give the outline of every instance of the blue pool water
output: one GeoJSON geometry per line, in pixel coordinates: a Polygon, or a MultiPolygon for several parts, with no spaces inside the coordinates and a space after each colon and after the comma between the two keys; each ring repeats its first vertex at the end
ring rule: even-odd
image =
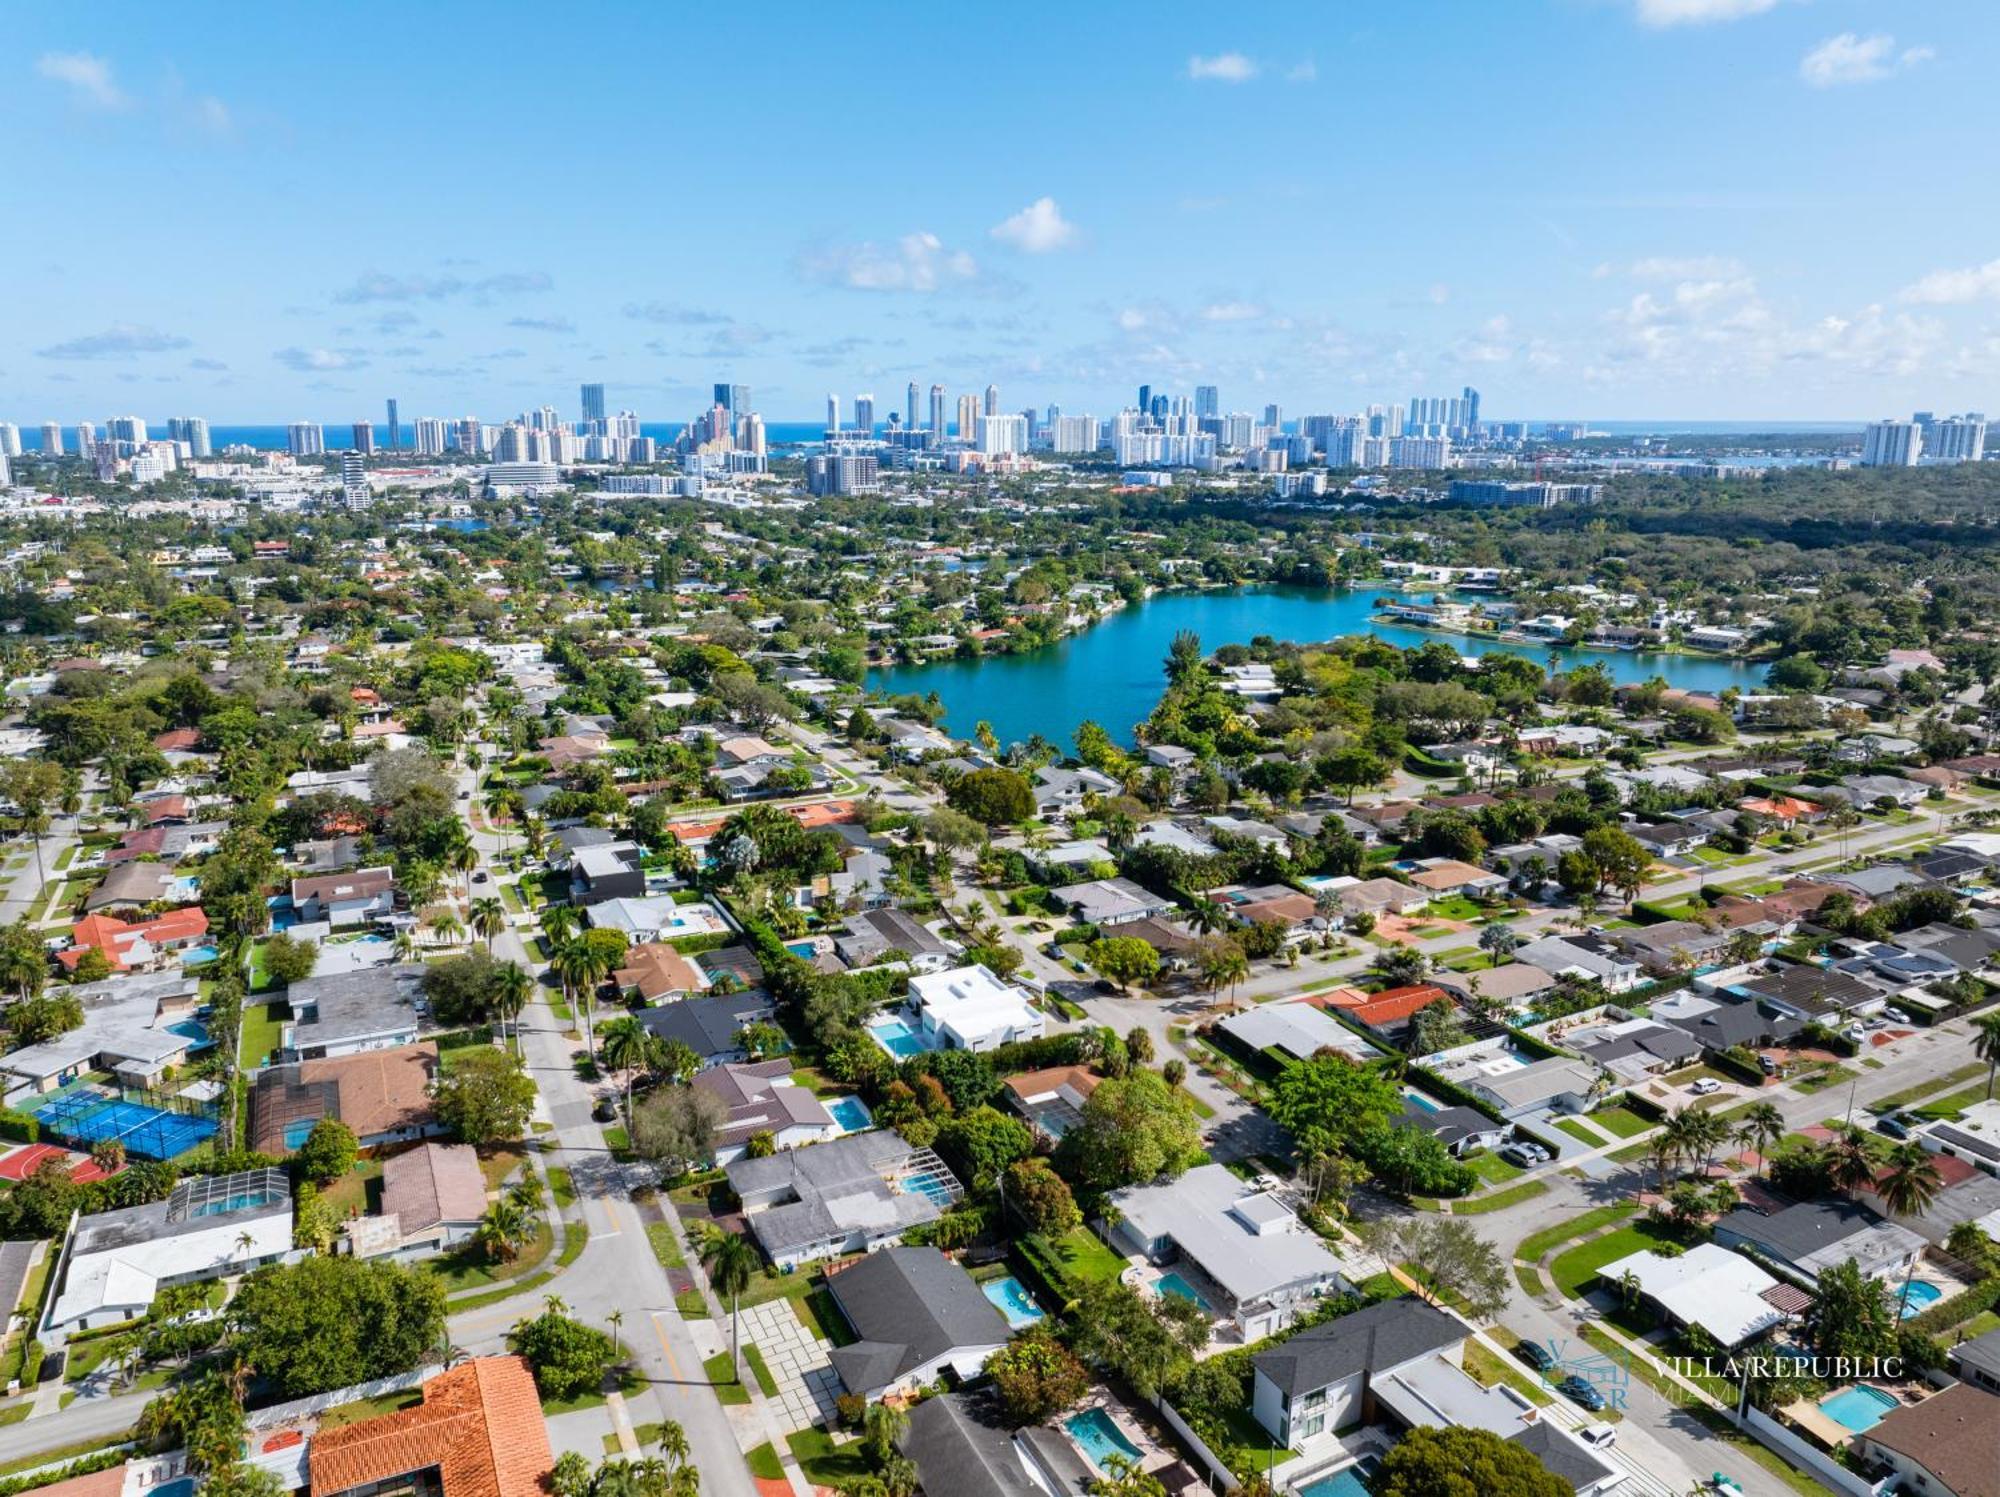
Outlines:
{"type": "Polygon", "coordinates": [[[1901,1319],[1908,1319],[1920,1314],[1942,1298],[1942,1290],[1935,1284],[1920,1280],[1912,1280],[1901,1297],[1901,1319]]]}
{"type": "Polygon", "coordinates": [[[1142,1453],[1117,1427],[1115,1423],[1103,1409],[1097,1408],[1073,1416],[1065,1422],[1064,1428],[1079,1447],[1100,1471],[1109,1471],[1112,1458],[1135,1463],[1141,1459],[1142,1453]]]}
{"type": "Polygon", "coordinates": [[[1434,1113],[1441,1110],[1441,1104],[1431,1099],[1425,1094],[1412,1090],[1405,1092],[1406,1100],[1416,1107],[1424,1111],[1434,1113]]]}
{"type": "Polygon", "coordinates": [[[786,943],[786,950],[792,954],[808,961],[814,958],[817,949],[815,943],[808,941],[786,943]]]}
{"type": "Polygon", "coordinates": [[[898,1016],[876,1021],[868,1027],[869,1031],[889,1053],[900,1060],[923,1052],[926,1048],[919,1034],[898,1016]]]}
{"type": "Polygon", "coordinates": [[[1372,1457],[1345,1467],[1329,1476],[1318,1479],[1298,1489],[1299,1497],[1370,1497],[1368,1482],[1380,1465],[1372,1457]]]}
{"type": "Polygon", "coordinates": [[[217,948],[212,945],[202,945],[183,949],[180,959],[183,965],[189,966],[200,965],[214,962],[218,956],[217,948]]]}
{"type": "Polygon", "coordinates": [[[1010,1329],[1017,1329],[1037,1323],[1045,1318],[1045,1314],[1029,1295],[1024,1286],[1014,1276],[987,1281],[982,1287],[983,1294],[1003,1315],[1010,1329]]]}
{"type": "Polygon", "coordinates": [[[191,1041],[190,1052],[198,1052],[213,1048],[213,1041],[204,1025],[197,1020],[182,1020],[166,1026],[169,1032],[185,1037],[191,1041]]]}
{"type": "Polygon", "coordinates": [[[931,1172],[918,1172],[905,1177],[903,1183],[907,1192],[924,1195],[940,1206],[949,1206],[955,1198],[953,1185],[949,1180],[931,1172]]]}
{"type": "Polygon", "coordinates": [[[318,1119],[300,1119],[287,1124],[284,1130],[284,1144],[287,1150],[296,1150],[302,1147],[310,1136],[317,1123],[318,1119]]]}
{"type": "Polygon", "coordinates": [[[1820,1409],[1839,1424],[1857,1433],[1867,1431],[1898,1406],[1898,1400],[1891,1395],[1866,1385],[1857,1385],[1822,1398],[1817,1405],[1820,1409]]]}
{"type": "Polygon", "coordinates": [[[1173,1271],[1163,1273],[1158,1282],[1160,1292],[1177,1296],[1194,1304],[1205,1312],[1211,1312],[1212,1308],[1204,1296],[1184,1277],[1173,1271]]]}
{"type": "Polygon", "coordinates": [[[826,1100],[824,1104],[832,1117],[844,1133],[851,1133],[865,1130],[873,1126],[872,1114],[859,1097],[850,1095],[826,1100]]]}

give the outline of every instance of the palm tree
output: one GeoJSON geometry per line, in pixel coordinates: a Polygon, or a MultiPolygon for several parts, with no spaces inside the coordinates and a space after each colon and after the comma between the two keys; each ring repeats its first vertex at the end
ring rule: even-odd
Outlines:
{"type": "Polygon", "coordinates": [[[413,929],[406,927],[398,930],[394,940],[394,956],[399,963],[408,963],[417,956],[417,944],[413,929]]]}
{"type": "Polygon", "coordinates": [[[581,911],[571,904],[549,905],[541,913],[540,922],[542,933],[553,948],[560,947],[581,928],[582,918],[581,911]]]}
{"type": "Polygon", "coordinates": [[[602,1043],[602,1058],[607,1068],[625,1073],[625,1111],[628,1128],[632,1117],[632,1087],[634,1074],[649,1063],[660,1042],[637,1018],[627,1015],[608,1023],[602,1043]]]}
{"type": "Polygon", "coordinates": [[[565,994],[582,1013],[587,1046],[594,1051],[595,1045],[591,1024],[590,994],[598,978],[599,966],[597,957],[580,941],[570,941],[557,951],[551,967],[562,984],[565,994]]]}
{"type": "Polygon", "coordinates": [[[611,1328],[614,1347],[614,1354],[622,1358],[622,1344],[621,1335],[624,1318],[622,1309],[615,1308],[605,1317],[611,1328]]]}
{"type": "Polygon", "coordinates": [[[534,978],[518,963],[508,962],[497,975],[494,994],[495,1005],[502,1021],[503,1040],[510,1025],[514,1025],[514,1039],[518,1048],[519,1035],[517,1022],[518,1016],[534,989],[534,978]]]}
{"type": "Polygon", "coordinates": [[[748,1288],[758,1267],[756,1251],[742,1233],[715,1230],[702,1247],[701,1262],[715,1292],[729,1295],[731,1311],[731,1346],[732,1368],[737,1381],[741,1381],[737,1301],[742,1291],[748,1288]]]}
{"type": "Polygon", "coordinates": [[[505,908],[499,897],[483,896],[472,901],[470,908],[470,924],[474,933],[487,942],[489,954],[496,936],[508,926],[505,908]]]}
{"type": "Polygon", "coordinates": [[[448,910],[441,910],[430,917],[426,922],[434,934],[439,937],[447,944],[455,943],[464,933],[464,926],[457,916],[448,910]]]}
{"type": "Polygon", "coordinates": [[[1982,1016],[1975,1024],[1974,1053],[1978,1059],[1985,1060],[1990,1067],[1986,1089],[1986,1099],[1990,1101],[1993,1095],[1996,1068],[2000,1068],[2000,1010],[1982,1016]]]}
{"type": "Polygon", "coordinates": [[[1768,1162],[1768,1151],[1787,1131],[1783,1114],[1776,1105],[1768,1102],[1760,1102],[1751,1105],[1741,1116],[1735,1131],[1738,1139],[1754,1148],[1759,1156],[1759,1176],[1763,1178],[1768,1162]]]}
{"type": "Polygon", "coordinates": [[[1869,1149],[1868,1135],[1852,1124],[1840,1127],[1830,1150],[1829,1177],[1836,1187],[1843,1190],[1851,1190],[1874,1179],[1877,1171],[1876,1163],[1869,1149]]]}
{"type": "Polygon", "coordinates": [[[1889,1155],[1889,1169],[1877,1183],[1876,1190],[1892,1216],[1917,1216],[1923,1213],[1943,1189],[1942,1177],[1929,1151],[1913,1141],[1896,1145],[1889,1155]]]}
{"type": "Polygon", "coordinates": [[[473,1236],[492,1260],[498,1262],[511,1260],[533,1236],[533,1219],[521,1202],[509,1194],[491,1202],[480,1220],[473,1236]]]}

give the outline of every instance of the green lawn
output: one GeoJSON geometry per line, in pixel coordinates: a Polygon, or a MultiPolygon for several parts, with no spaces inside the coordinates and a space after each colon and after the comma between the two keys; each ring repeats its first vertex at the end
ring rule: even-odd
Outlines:
{"type": "Polygon", "coordinates": [[[1476,1339],[1468,1338],[1463,1347],[1463,1370],[1483,1386],[1491,1387],[1496,1383],[1505,1383],[1538,1406],[1550,1403],[1553,1396],[1548,1389],[1499,1357],[1476,1339]]]}
{"type": "Polygon", "coordinates": [[[742,1346],[744,1364],[750,1369],[762,1394],[768,1398],[777,1396],[778,1388],[761,1351],[755,1343],[745,1342],[742,1346]]]}
{"type": "Polygon", "coordinates": [[[395,1392],[355,1401],[328,1409],[319,1416],[319,1427],[322,1431],[364,1421],[414,1406],[422,1401],[422,1390],[418,1388],[395,1392]]]}
{"type": "Polygon", "coordinates": [[[802,1324],[834,1347],[852,1344],[855,1337],[828,1289],[822,1285],[814,1288],[808,1295],[793,1302],[795,1311],[802,1324]]]}
{"type": "Polygon", "coordinates": [[[1984,1099],[1986,1095],[1986,1087],[1983,1081],[1975,1085],[1939,1097],[1916,1108],[1915,1112],[1918,1117],[1929,1119],[1955,1120],[1962,1116],[1965,1109],[1984,1099]]]}
{"type": "Polygon", "coordinates": [[[817,1486],[844,1489],[870,1473],[870,1468],[860,1449],[859,1439],[837,1443],[825,1430],[810,1428],[788,1435],[787,1443],[807,1480],[817,1486]]]}
{"type": "Polygon", "coordinates": [[[751,1402],[748,1387],[738,1381],[732,1367],[730,1353],[726,1349],[703,1361],[702,1366],[709,1382],[714,1388],[718,1401],[725,1405],[741,1405],[751,1402]]]}
{"type": "Polygon", "coordinates": [[[648,1239],[658,1260],[667,1269],[684,1268],[686,1263],[681,1247],[671,1227],[663,1221],[647,1224],[646,1231],[648,1239]]]}
{"type": "Polygon", "coordinates": [[[1491,1151],[1482,1151],[1463,1160],[1484,1182],[1502,1184],[1515,1179],[1523,1173],[1521,1169],[1509,1163],[1491,1151]]]}
{"type": "Polygon", "coordinates": [[[1515,1257],[1532,1262],[1562,1244],[1591,1231],[1622,1221],[1638,1210],[1636,1200],[1616,1203],[1584,1212],[1564,1222],[1523,1239],[1515,1249],[1515,1257]]]}
{"type": "Polygon", "coordinates": [[[1587,1145],[1593,1147],[1601,1147],[1605,1140],[1586,1125],[1572,1118],[1556,1118],[1555,1123],[1556,1127],[1587,1145]]]}
{"type": "Polygon", "coordinates": [[[244,1004],[243,1012],[239,1064],[244,1071],[253,1072],[274,1057],[281,1041],[283,1019],[277,1018],[276,1011],[285,1006],[280,1003],[244,1004]]]}
{"type": "Polygon", "coordinates": [[[1559,1291],[1567,1297],[1575,1298],[1591,1285],[1602,1267],[1637,1252],[1660,1246],[1670,1241],[1667,1235],[1645,1221],[1627,1226],[1562,1252],[1550,1264],[1550,1273],[1559,1291]]]}
{"type": "Polygon", "coordinates": [[[1549,1186],[1542,1180],[1529,1180],[1485,1194],[1457,1201],[1453,1205],[1453,1213],[1457,1215],[1483,1214],[1507,1208],[1546,1193],[1549,1186]]]}
{"type": "Polygon", "coordinates": [[[1060,1238],[1052,1239],[1040,1235],[1025,1240],[1052,1259],[1066,1276],[1079,1283],[1089,1283],[1116,1278],[1125,1269],[1125,1261],[1113,1252],[1087,1227],[1077,1226],[1060,1238]]]}
{"type": "Polygon", "coordinates": [[[1930,1078],[1903,1091],[1882,1099],[1873,1106],[1872,1110],[1878,1113],[1894,1111],[1909,1106],[1950,1087],[1961,1086],[1976,1079],[1982,1079],[1981,1094],[1983,1096],[1983,1078],[1987,1069],[1984,1063],[1975,1061],[1943,1075],[1930,1078]]]}
{"type": "Polygon", "coordinates": [[[512,1260],[497,1262],[489,1260],[484,1249],[469,1245],[430,1261],[429,1270],[444,1282],[447,1293],[484,1288],[510,1282],[532,1272],[542,1264],[554,1246],[554,1233],[545,1220],[538,1224],[534,1237],[512,1260]]]}
{"type": "Polygon", "coordinates": [[[782,1481],[785,1474],[781,1459],[771,1443],[767,1441],[747,1453],[745,1461],[753,1477],[773,1481],[782,1481]]]}
{"type": "Polygon", "coordinates": [[[1655,1125],[1631,1110],[1621,1105],[1594,1110],[1588,1114],[1591,1122],[1620,1138],[1630,1138],[1647,1131],[1655,1125]]]}

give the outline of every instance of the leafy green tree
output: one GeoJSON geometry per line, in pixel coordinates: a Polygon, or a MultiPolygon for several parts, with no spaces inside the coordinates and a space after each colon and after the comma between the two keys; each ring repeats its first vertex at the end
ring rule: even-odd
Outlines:
{"type": "Polygon", "coordinates": [[[1895,1345],[1898,1320],[1885,1285],[1880,1280],[1863,1273],[1858,1264],[1849,1259],[1822,1270],[1818,1277],[1815,1302],[1806,1318],[1814,1352],[1821,1357],[1864,1358],[1890,1354],[1895,1345]]]}
{"type": "Polygon", "coordinates": [[[541,1315],[517,1322],[507,1336],[508,1348],[528,1363],[539,1391],[546,1400],[566,1400],[599,1393],[617,1356],[610,1334],[563,1314],[559,1300],[550,1296],[541,1315]]]}
{"type": "Polygon", "coordinates": [[[319,956],[319,946],[313,942],[297,940],[285,932],[276,932],[267,939],[263,954],[264,968],[273,982],[287,987],[311,977],[319,956]]]}
{"type": "Polygon", "coordinates": [[[1157,950],[1140,937],[1103,937],[1091,943],[1087,952],[1089,963],[1100,975],[1115,983],[1122,989],[1149,984],[1157,975],[1161,964],[1157,950]]]}
{"type": "Polygon", "coordinates": [[[358,1142],[352,1130],[337,1118],[328,1115],[317,1121],[293,1158],[303,1178],[316,1185],[323,1186],[343,1177],[353,1169],[358,1157],[358,1142]]]}
{"type": "Polygon", "coordinates": [[[1068,1186],[1044,1158],[1030,1157],[1016,1161],[1005,1170],[1002,1193],[1005,1202],[1029,1232],[1046,1236],[1061,1236],[1081,1224],[1082,1217],[1068,1186]]]}
{"type": "Polygon", "coordinates": [[[633,1149],[640,1157],[660,1164],[666,1173],[676,1173],[707,1159],[726,1119],[726,1110],[718,1097],[699,1088],[679,1084],[660,1087],[639,1101],[631,1113],[630,1135],[633,1149]]]}
{"type": "Polygon", "coordinates": [[[947,798],[952,808],[989,827],[1016,824],[1032,819],[1036,810],[1033,790],[1027,778],[1015,770],[997,767],[972,771],[959,777],[948,789],[947,798]]]}
{"type": "Polygon", "coordinates": [[[1042,1323],[1028,1328],[987,1361],[985,1372],[992,1379],[1009,1422],[1019,1426],[1044,1423],[1076,1403],[1090,1387],[1089,1374],[1083,1363],[1042,1323]]]}
{"type": "Polygon", "coordinates": [[[1193,1365],[1195,1353],[1207,1345],[1210,1328],[1200,1306],[1180,1296],[1170,1295],[1142,1298],[1136,1290],[1114,1278],[1091,1283],[1079,1298],[1073,1316],[1072,1347],[1084,1360],[1106,1366],[1123,1376],[1142,1397],[1151,1398],[1177,1384],[1193,1365]]]}
{"type": "Polygon", "coordinates": [[[1083,1105],[1078,1122],[1065,1132],[1057,1157],[1089,1188],[1103,1191],[1179,1174],[1201,1157],[1198,1119],[1187,1096],[1168,1087],[1157,1073],[1139,1070],[1124,1077],[1101,1081],[1083,1105]]]}
{"type": "Polygon", "coordinates": [[[432,1084],[433,1106],[440,1120],[464,1142],[484,1146],[519,1139],[525,1134],[537,1091],[521,1059],[502,1050],[475,1046],[458,1053],[453,1066],[432,1084]]]}
{"type": "Polygon", "coordinates": [[[1024,1122],[984,1105],[945,1120],[939,1130],[935,1146],[976,1189],[986,1188],[1011,1164],[1031,1153],[1034,1142],[1033,1134],[1024,1122]]]}
{"type": "Polygon", "coordinates": [[[1385,1457],[1374,1486],[1376,1497],[1575,1497],[1573,1484],[1549,1471],[1530,1451],[1487,1430],[1470,1426],[1418,1427],[1408,1430],[1385,1457]]]}
{"type": "Polygon", "coordinates": [[[1291,1133],[1300,1153],[1309,1157],[1348,1150],[1357,1138],[1401,1115],[1404,1103],[1400,1087],[1380,1069],[1364,1066],[1338,1054],[1322,1054],[1286,1067],[1271,1084],[1268,1106],[1271,1116],[1291,1133]]]}
{"type": "Polygon", "coordinates": [[[243,1360],[283,1398],[297,1398],[410,1370],[437,1346],[444,1330],[444,1281],[426,1269],[341,1256],[313,1256],[294,1264],[262,1268],[245,1279],[227,1313],[243,1360]]]}

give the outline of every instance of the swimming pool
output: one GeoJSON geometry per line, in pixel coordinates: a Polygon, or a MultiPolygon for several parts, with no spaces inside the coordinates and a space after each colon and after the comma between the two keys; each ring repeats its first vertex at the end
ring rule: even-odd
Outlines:
{"type": "Polygon", "coordinates": [[[1899,1401],[1892,1395],[1867,1385],[1856,1385],[1824,1397],[1817,1403],[1820,1410],[1841,1425],[1857,1433],[1868,1431],[1891,1411],[1899,1406],[1899,1401]]]}
{"type": "Polygon", "coordinates": [[[1427,1112],[1435,1113],[1441,1110],[1441,1104],[1422,1093],[1414,1090],[1406,1090],[1404,1094],[1407,1101],[1418,1109],[1427,1112]]]}
{"type": "Polygon", "coordinates": [[[1029,1295],[1018,1279],[1011,1275],[986,1282],[982,1287],[983,1294],[1003,1315],[1010,1329],[1017,1329],[1037,1323],[1045,1318],[1045,1314],[1029,1295]]]}
{"type": "Polygon", "coordinates": [[[1073,1416],[1063,1426],[1074,1442],[1100,1471],[1109,1471],[1114,1458],[1122,1462],[1137,1463],[1142,1457],[1142,1452],[1122,1432],[1104,1409],[1095,1408],[1073,1416]]]}
{"type": "Polygon", "coordinates": [[[864,1102],[857,1096],[848,1095],[824,1100],[824,1106],[844,1134],[863,1131],[873,1126],[872,1116],[864,1102]]]}
{"type": "Polygon", "coordinates": [[[196,1053],[213,1048],[213,1041],[207,1029],[200,1021],[191,1019],[178,1021],[167,1026],[167,1030],[190,1040],[190,1053],[196,1053]]]}
{"type": "Polygon", "coordinates": [[[1922,1280],[1912,1280],[1900,1296],[1901,1309],[1900,1318],[1907,1320],[1923,1312],[1943,1297],[1943,1292],[1936,1284],[1922,1280]]]}
{"type": "Polygon", "coordinates": [[[186,966],[200,965],[215,962],[219,953],[214,945],[202,945],[183,949],[180,956],[182,964],[186,966]]]}
{"type": "Polygon", "coordinates": [[[1212,1313],[1212,1308],[1204,1296],[1183,1276],[1173,1270],[1161,1275],[1156,1287],[1163,1294],[1170,1294],[1191,1302],[1203,1311],[1212,1313]]]}
{"type": "Polygon", "coordinates": [[[817,944],[809,940],[786,943],[785,948],[788,952],[805,960],[811,961],[817,954],[817,944]]]}
{"type": "Polygon", "coordinates": [[[1369,1497],[1370,1490],[1369,1483],[1379,1468],[1379,1463],[1371,1456],[1297,1489],[1300,1497],[1369,1497]]]}
{"type": "Polygon", "coordinates": [[[869,1033],[893,1056],[900,1059],[923,1053],[927,1048],[919,1034],[900,1017],[890,1017],[876,1022],[868,1026],[869,1033]]]}

